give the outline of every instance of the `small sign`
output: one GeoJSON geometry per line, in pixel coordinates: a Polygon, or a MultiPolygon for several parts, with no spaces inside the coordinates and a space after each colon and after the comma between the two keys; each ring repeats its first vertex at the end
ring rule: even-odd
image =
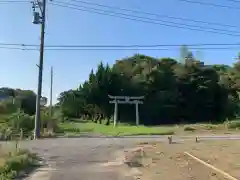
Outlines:
{"type": "Polygon", "coordinates": [[[47,98],[45,97],[41,97],[40,100],[40,104],[41,106],[45,106],[47,103],[47,98]]]}

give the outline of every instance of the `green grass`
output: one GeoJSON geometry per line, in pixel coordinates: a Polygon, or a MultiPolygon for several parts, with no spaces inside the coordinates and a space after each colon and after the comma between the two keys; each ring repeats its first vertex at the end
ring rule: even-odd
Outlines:
{"type": "Polygon", "coordinates": [[[0,123],[5,123],[7,119],[8,115],[6,115],[0,114],[0,123]]]}
{"type": "Polygon", "coordinates": [[[123,125],[121,124],[114,128],[112,125],[108,126],[102,124],[90,123],[61,123],[60,126],[61,131],[68,134],[69,135],[76,135],[84,133],[90,133],[102,135],[115,136],[122,136],[141,135],[173,135],[174,133],[173,128],[169,127],[155,127],[135,126],[123,125]]]}
{"type": "Polygon", "coordinates": [[[74,121],[70,121],[63,123],[59,125],[59,129],[58,136],[60,132],[60,134],[70,136],[77,136],[83,134],[105,135],[108,136],[116,136],[151,135],[172,135],[174,134],[179,135],[183,135],[189,133],[217,133],[223,133],[231,132],[231,134],[233,130],[240,130],[240,121],[238,120],[220,124],[201,123],[181,125],[163,126],[154,126],[150,127],[142,126],[132,126],[128,124],[119,123],[117,127],[114,128],[112,124],[106,127],[104,120],[102,124],[97,124],[90,121],[86,121],[75,119],[74,121]]]}
{"type": "Polygon", "coordinates": [[[38,159],[36,155],[26,150],[15,150],[17,149],[12,150],[8,150],[1,148],[0,151],[0,180],[10,180],[15,178],[20,172],[25,170],[30,167],[36,166],[38,161],[38,159]]]}

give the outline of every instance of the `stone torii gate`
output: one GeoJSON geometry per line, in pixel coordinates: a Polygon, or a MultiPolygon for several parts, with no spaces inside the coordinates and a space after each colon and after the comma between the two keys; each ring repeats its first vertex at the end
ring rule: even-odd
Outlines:
{"type": "Polygon", "coordinates": [[[114,127],[116,126],[118,118],[118,104],[135,104],[136,114],[136,124],[138,127],[139,123],[139,104],[143,104],[143,102],[144,96],[132,97],[134,96],[113,96],[109,95],[110,100],[109,103],[114,104],[114,127]]]}

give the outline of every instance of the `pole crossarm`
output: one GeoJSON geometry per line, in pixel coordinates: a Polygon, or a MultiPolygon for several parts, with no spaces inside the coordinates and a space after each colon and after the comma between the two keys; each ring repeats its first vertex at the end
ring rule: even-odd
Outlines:
{"type": "Polygon", "coordinates": [[[143,104],[143,102],[138,100],[128,101],[114,100],[108,102],[112,104],[118,103],[116,104],[143,104]]]}

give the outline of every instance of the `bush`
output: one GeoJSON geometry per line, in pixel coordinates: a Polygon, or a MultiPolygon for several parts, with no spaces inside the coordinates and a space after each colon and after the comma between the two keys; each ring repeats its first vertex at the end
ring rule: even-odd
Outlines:
{"type": "Polygon", "coordinates": [[[22,129],[26,131],[32,131],[34,128],[34,118],[31,116],[30,116],[27,114],[20,112],[21,113],[16,113],[12,114],[9,118],[8,125],[12,128],[17,130],[18,132],[21,128],[22,129]]]}
{"type": "Polygon", "coordinates": [[[17,105],[13,104],[12,100],[5,100],[1,102],[0,103],[0,114],[8,114],[16,112],[18,108],[17,105]]]}
{"type": "Polygon", "coordinates": [[[229,121],[231,122],[227,122],[227,128],[232,129],[240,129],[240,121],[229,121]]]}
{"type": "Polygon", "coordinates": [[[189,126],[185,127],[184,126],[184,131],[195,131],[196,129],[196,128],[189,126]]]}
{"type": "Polygon", "coordinates": [[[1,127],[0,132],[0,140],[10,140],[11,139],[12,131],[9,127],[1,127]]]}
{"type": "Polygon", "coordinates": [[[22,169],[26,168],[29,164],[30,162],[28,160],[28,156],[26,154],[22,154],[22,155],[15,156],[9,157],[9,158],[6,162],[6,168],[5,170],[9,172],[10,171],[14,171],[16,172],[21,170],[22,169]]]}
{"type": "Polygon", "coordinates": [[[21,112],[20,112],[9,115],[6,119],[5,122],[6,123],[1,123],[0,130],[0,140],[10,140],[16,138],[25,137],[29,137],[32,132],[34,128],[34,117],[33,117],[21,112]]]}
{"type": "Polygon", "coordinates": [[[24,170],[28,167],[37,165],[37,161],[39,160],[35,154],[33,154],[26,150],[18,150],[20,151],[11,152],[7,158],[3,167],[1,167],[0,172],[0,179],[3,180],[14,179],[14,178],[20,171],[24,170]]]}

